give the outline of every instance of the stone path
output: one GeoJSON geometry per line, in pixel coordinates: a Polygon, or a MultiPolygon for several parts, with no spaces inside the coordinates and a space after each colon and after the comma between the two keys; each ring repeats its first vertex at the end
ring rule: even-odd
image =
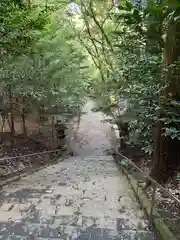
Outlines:
{"type": "Polygon", "coordinates": [[[99,156],[106,155],[106,150],[110,149],[111,147],[111,139],[112,141],[115,137],[113,132],[107,124],[103,123],[103,120],[105,120],[105,116],[99,112],[95,113],[90,110],[94,107],[94,103],[92,101],[88,101],[83,110],[84,114],[82,115],[79,127],[77,134],[73,135],[76,130],[77,126],[75,126],[75,130],[68,133],[69,137],[68,141],[71,149],[78,155],[83,156],[99,156]]]}
{"type": "Polygon", "coordinates": [[[77,138],[78,142],[73,146],[79,156],[69,158],[62,162],[48,167],[33,174],[22,178],[21,180],[4,187],[0,196],[0,239],[34,239],[41,240],[45,239],[88,240],[104,240],[117,239],[134,240],[132,239],[149,240],[156,239],[155,233],[149,231],[147,227],[147,222],[143,212],[136,201],[132,192],[129,188],[128,184],[124,177],[120,175],[111,156],[107,156],[103,155],[105,150],[111,146],[108,140],[109,133],[109,129],[101,123],[101,115],[90,112],[89,107],[93,105],[91,103],[84,108],[89,112],[82,118],[77,138]],[[83,141],[84,137],[87,141],[83,141]]]}

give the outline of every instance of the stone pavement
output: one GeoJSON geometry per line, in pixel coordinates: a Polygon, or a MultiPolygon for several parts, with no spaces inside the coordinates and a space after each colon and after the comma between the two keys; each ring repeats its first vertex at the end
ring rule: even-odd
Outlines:
{"type": "Polygon", "coordinates": [[[146,218],[135,198],[124,177],[120,174],[112,157],[103,155],[105,150],[110,146],[105,133],[107,129],[101,122],[98,114],[91,114],[82,117],[78,137],[82,137],[82,143],[84,136],[87,140],[84,144],[77,143],[75,147],[79,154],[79,156],[69,158],[62,162],[49,166],[44,169],[25,177],[18,181],[5,186],[1,192],[0,199],[0,239],[20,239],[45,240],[49,239],[72,240],[106,240],[115,239],[134,240],[132,239],[148,240],[157,239],[155,233],[148,230],[146,218]],[[92,127],[90,120],[88,121],[90,115],[93,122],[92,127]],[[102,129],[100,133],[98,129],[102,129]]]}
{"type": "MultiPolygon", "coordinates": [[[[77,134],[73,133],[77,131],[75,130],[71,131],[71,127],[69,132],[68,133],[69,137],[68,138],[68,144],[73,151],[74,152],[79,156],[100,156],[105,155],[106,151],[107,150],[111,148],[111,142],[115,136],[114,132],[112,131],[108,125],[102,122],[105,118],[106,117],[102,114],[98,112],[93,112],[90,110],[94,107],[94,103],[92,101],[88,101],[83,110],[84,114],[82,115],[77,134]]],[[[76,130],[77,126],[75,126],[76,130]]],[[[74,126],[74,121],[73,124],[74,126]]]]}

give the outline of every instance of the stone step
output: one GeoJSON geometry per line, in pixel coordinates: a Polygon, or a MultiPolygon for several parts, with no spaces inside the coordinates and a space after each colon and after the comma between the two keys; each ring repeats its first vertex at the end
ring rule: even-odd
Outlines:
{"type": "Polygon", "coordinates": [[[127,219],[99,219],[84,217],[80,220],[77,216],[63,216],[59,217],[55,216],[51,216],[47,221],[43,221],[46,219],[37,219],[39,218],[30,219],[30,218],[23,222],[10,222],[7,224],[1,225],[0,230],[0,240],[2,236],[21,236],[23,237],[32,235],[38,238],[45,238],[49,239],[53,238],[66,239],[90,239],[90,235],[92,239],[135,239],[155,239],[153,233],[145,230],[130,229],[130,225],[126,224],[127,219]]]}
{"type": "Polygon", "coordinates": [[[67,157],[65,161],[69,160],[68,161],[76,162],[80,162],[84,164],[87,162],[85,161],[111,161],[109,162],[114,161],[113,157],[112,156],[102,155],[97,156],[91,155],[93,156],[85,156],[81,157],[77,156],[67,157]]]}
{"type": "Polygon", "coordinates": [[[85,155],[84,160],[91,160],[106,161],[114,161],[112,156],[102,155],[98,156],[86,156],[85,155]]]}
{"type": "Polygon", "coordinates": [[[41,238],[48,239],[72,239],[90,240],[88,239],[97,240],[108,240],[113,239],[121,240],[119,239],[128,240],[151,240],[156,239],[155,235],[149,231],[139,231],[128,229],[130,230],[123,229],[119,230],[119,231],[107,228],[99,228],[91,226],[89,227],[78,227],[66,225],[58,225],[54,224],[50,225],[44,224],[40,225],[36,224],[31,224],[33,225],[28,224],[28,226],[24,223],[10,223],[8,226],[0,231],[0,239],[20,239],[31,236],[33,240],[41,238]]]}
{"type": "MultiPolygon", "coordinates": [[[[30,216],[22,223],[14,223],[18,225],[16,226],[25,225],[37,225],[37,226],[41,225],[45,225],[67,226],[65,225],[76,227],[92,227],[103,228],[116,229],[117,231],[121,231],[122,229],[127,230],[141,230],[145,231],[149,229],[147,224],[142,224],[142,222],[138,221],[134,225],[134,221],[131,221],[131,219],[120,217],[116,218],[108,217],[97,218],[99,217],[86,216],[82,215],[78,212],[77,212],[73,215],[62,215],[56,216],[58,215],[52,215],[45,217],[39,214],[30,216]]],[[[10,225],[4,224],[8,227],[10,225]]]]}
{"type": "Polygon", "coordinates": [[[156,239],[154,234],[147,227],[147,221],[136,200],[125,178],[121,176],[116,166],[115,162],[111,161],[111,157],[105,156],[92,157],[88,156],[85,158],[75,157],[71,157],[57,164],[49,166],[31,175],[27,175],[20,180],[4,188],[1,195],[0,218],[0,239],[41,240],[45,239],[76,240],[93,240],[113,239],[118,240],[122,239],[129,240],[145,240],[156,239]]]}

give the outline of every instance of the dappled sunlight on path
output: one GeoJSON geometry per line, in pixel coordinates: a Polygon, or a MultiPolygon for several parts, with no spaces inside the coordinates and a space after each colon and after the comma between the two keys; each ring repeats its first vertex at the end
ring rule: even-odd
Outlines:
{"type": "Polygon", "coordinates": [[[126,180],[120,173],[112,157],[105,155],[104,151],[111,147],[109,139],[110,133],[107,125],[102,123],[103,115],[99,113],[91,113],[92,101],[85,106],[86,114],[82,116],[77,135],[78,142],[73,146],[79,156],[70,157],[61,162],[47,167],[31,175],[28,175],[20,180],[4,187],[1,192],[0,203],[0,239],[32,239],[45,240],[49,239],[80,240],[106,240],[115,239],[134,240],[132,239],[148,240],[157,239],[154,232],[149,231],[146,218],[135,198],[126,180]]]}

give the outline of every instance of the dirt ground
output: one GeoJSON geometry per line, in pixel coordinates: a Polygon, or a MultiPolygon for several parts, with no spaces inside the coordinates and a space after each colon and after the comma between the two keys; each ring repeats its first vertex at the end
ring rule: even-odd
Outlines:
{"type": "MultiPolygon", "coordinates": [[[[22,158],[11,159],[4,161],[3,159],[5,158],[25,155],[29,154],[36,153],[57,149],[57,144],[56,139],[52,137],[52,125],[47,120],[46,122],[38,120],[37,116],[29,116],[26,120],[26,125],[27,133],[26,137],[23,133],[22,123],[20,119],[16,118],[15,123],[15,136],[12,137],[9,127],[7,123],[5,125],[4,132],[0,133],[1,140],[0,147],[0,179],[8,178],[7,177],[34,166],[46,164],[50,160],[51,160],[54,155],[52,153],[22,158]]],[[[64,154],[64,149],[61,153],[64,154]]]]}

